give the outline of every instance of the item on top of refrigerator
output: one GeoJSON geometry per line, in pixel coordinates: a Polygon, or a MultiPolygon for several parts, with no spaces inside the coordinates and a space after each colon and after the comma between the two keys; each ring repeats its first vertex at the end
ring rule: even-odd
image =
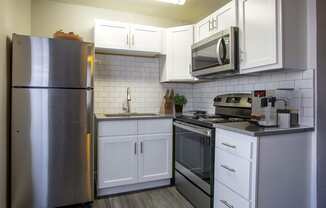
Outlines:
{"type": "Polygon", "coordinates": [[[54,38],[63,39],[70,40],[83,41],[83,38],[73,32],[66,33],[62,30],[58,30],[60,31],[55,32],[53,35],[54,38]]]}

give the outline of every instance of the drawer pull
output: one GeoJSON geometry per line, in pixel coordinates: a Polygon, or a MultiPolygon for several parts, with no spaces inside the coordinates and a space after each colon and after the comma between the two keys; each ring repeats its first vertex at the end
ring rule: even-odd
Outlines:
{"type": "Polygon", "coordinates": [[[227,207],[230,208],[234,208],[234,206],[230,204],[225,200],[221,200],[219,201],[227,207]]]}
{"type": "Polygon", "coordinates": [[[221,165],[221,167],[227,170],[227,171],[235,173],[236,171],[236,170],[229,167],[225,165],[221,165]]]}
{"type": "Polygon", "coordinates": [[[137,143],[135,141],[134,148],[134,154],[137,155],[137,143]]]}
{"type": "Polygon", "coordinates": [[[237,146],[226,143],[222,143],[222,145],[223,145],[230,148],[235,149],[237,148],[235,147],[237,146]]]}

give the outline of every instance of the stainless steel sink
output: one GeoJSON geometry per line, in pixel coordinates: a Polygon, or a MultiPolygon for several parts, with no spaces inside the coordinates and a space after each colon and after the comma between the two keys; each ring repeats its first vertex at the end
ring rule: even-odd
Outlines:
{"type": "Polygon", "coordinates": [[[159,114],[149,113],[118,113],[116,114],[104,114],[105,117],[136,117],[151,116],[155,116],[159,114]]]}

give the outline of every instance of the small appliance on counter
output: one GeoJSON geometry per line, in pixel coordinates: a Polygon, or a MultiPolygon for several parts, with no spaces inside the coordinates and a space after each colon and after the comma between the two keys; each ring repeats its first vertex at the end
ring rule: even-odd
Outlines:
{"type": "Polygon", "coordinates": [[[295,112],[296,110],[291,110],[289,105],[291,101],[295,96],[295,89],[277,89],[275,90],[260,90],[252,92],[252,116],[253,120],[257,122],[260,126],[267,127],[274,127],[278,126],[281,128],[289,128],[298,125],[298,115],[294,116],[293,114],[292,118],[297,117],[291,121],[291,111],[295,112]]]}

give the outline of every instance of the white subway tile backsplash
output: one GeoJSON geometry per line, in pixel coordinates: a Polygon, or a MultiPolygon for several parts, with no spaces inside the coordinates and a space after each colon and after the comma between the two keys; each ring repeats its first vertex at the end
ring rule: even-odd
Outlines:
{"type": "Polygon", "coordinates": [[[185,95],[189,101],[185,109],[192,110],[192,84],[186,84],[181,85],[161,84],[159,81],[159,59],[155,58],[133,57],[129,56],[107,55],[98,54],[96,58],[95,85],[95,113],[119,113],[123,111],[123,107],[126,103],[126,91],[129,86],[131,90],[131,107],[133,112],[148,113],[158,113],[160,109],[162,99],[165,93],[166,89],[174,88],[176,92],[185,95]]]}
{"type": "Polygon", "coordinates": [[[242,92],[249,93],[254,90],[274,89],[283,88],[295,88],[297,93],[294,97],[295,97],[291,102],[291,106],[298,106],[300,113],[300,120],[302,125],[314,125],[313,119],[314,115],[313,113],[314,97],[314,70],[308,70],[306,71],[300,71],[284,72],[280,71],[274,72],[266,72],[247,77],[237,77],[214,81],[209,83],[197,83],[193,85],[193,106],[194,110],[206,110],[213,114],[214,110],[212,101],[214,97],[220,94],[231,93],[237,93],[242,92]],[[207,88],[211,83],[215,84],[216,88],[207,88]]]}
{"type": "Polygon", "coordinates": [[[303,79],[312,79],[314,76],[314,70],[307,70],[303,72],[303,79]]]}
{"type": "Polygon", "coordinates": [[[296,80],[295,83],[295,88],[300,89],[312,89],[314,84],[313,83],[313,79],[305,79],[303,80],[296,80]]]}
{"type": "Polygon", "coordinates": [[[300,123],[306,125],[314,125],[314,70],[298,71],[288,71],[266,72],[248,76],[228,78],[209,82],[190,84],[161,84],[159,81],[159,58],[154,58],[132,57],[127,56],[107,55],[96,55],[96,62],[95,85],[95,112],[100,113],[117,113],[122,112],[122,108],[126,101],[126,88],[131,87],[132,105],[132,111],[139,112],[159,112],[161,102],[166,90],[172,88],[178,93],[186,96],[188,100],[185,110],[205,110],[210,113],[214,113],[213,101],[214,97],[221,94],[232,93],[249,93],[254,90],[285,88],[295,88],[298,93],[291,102],[292,106],[298,106],[300,114],[300,123]]]}

